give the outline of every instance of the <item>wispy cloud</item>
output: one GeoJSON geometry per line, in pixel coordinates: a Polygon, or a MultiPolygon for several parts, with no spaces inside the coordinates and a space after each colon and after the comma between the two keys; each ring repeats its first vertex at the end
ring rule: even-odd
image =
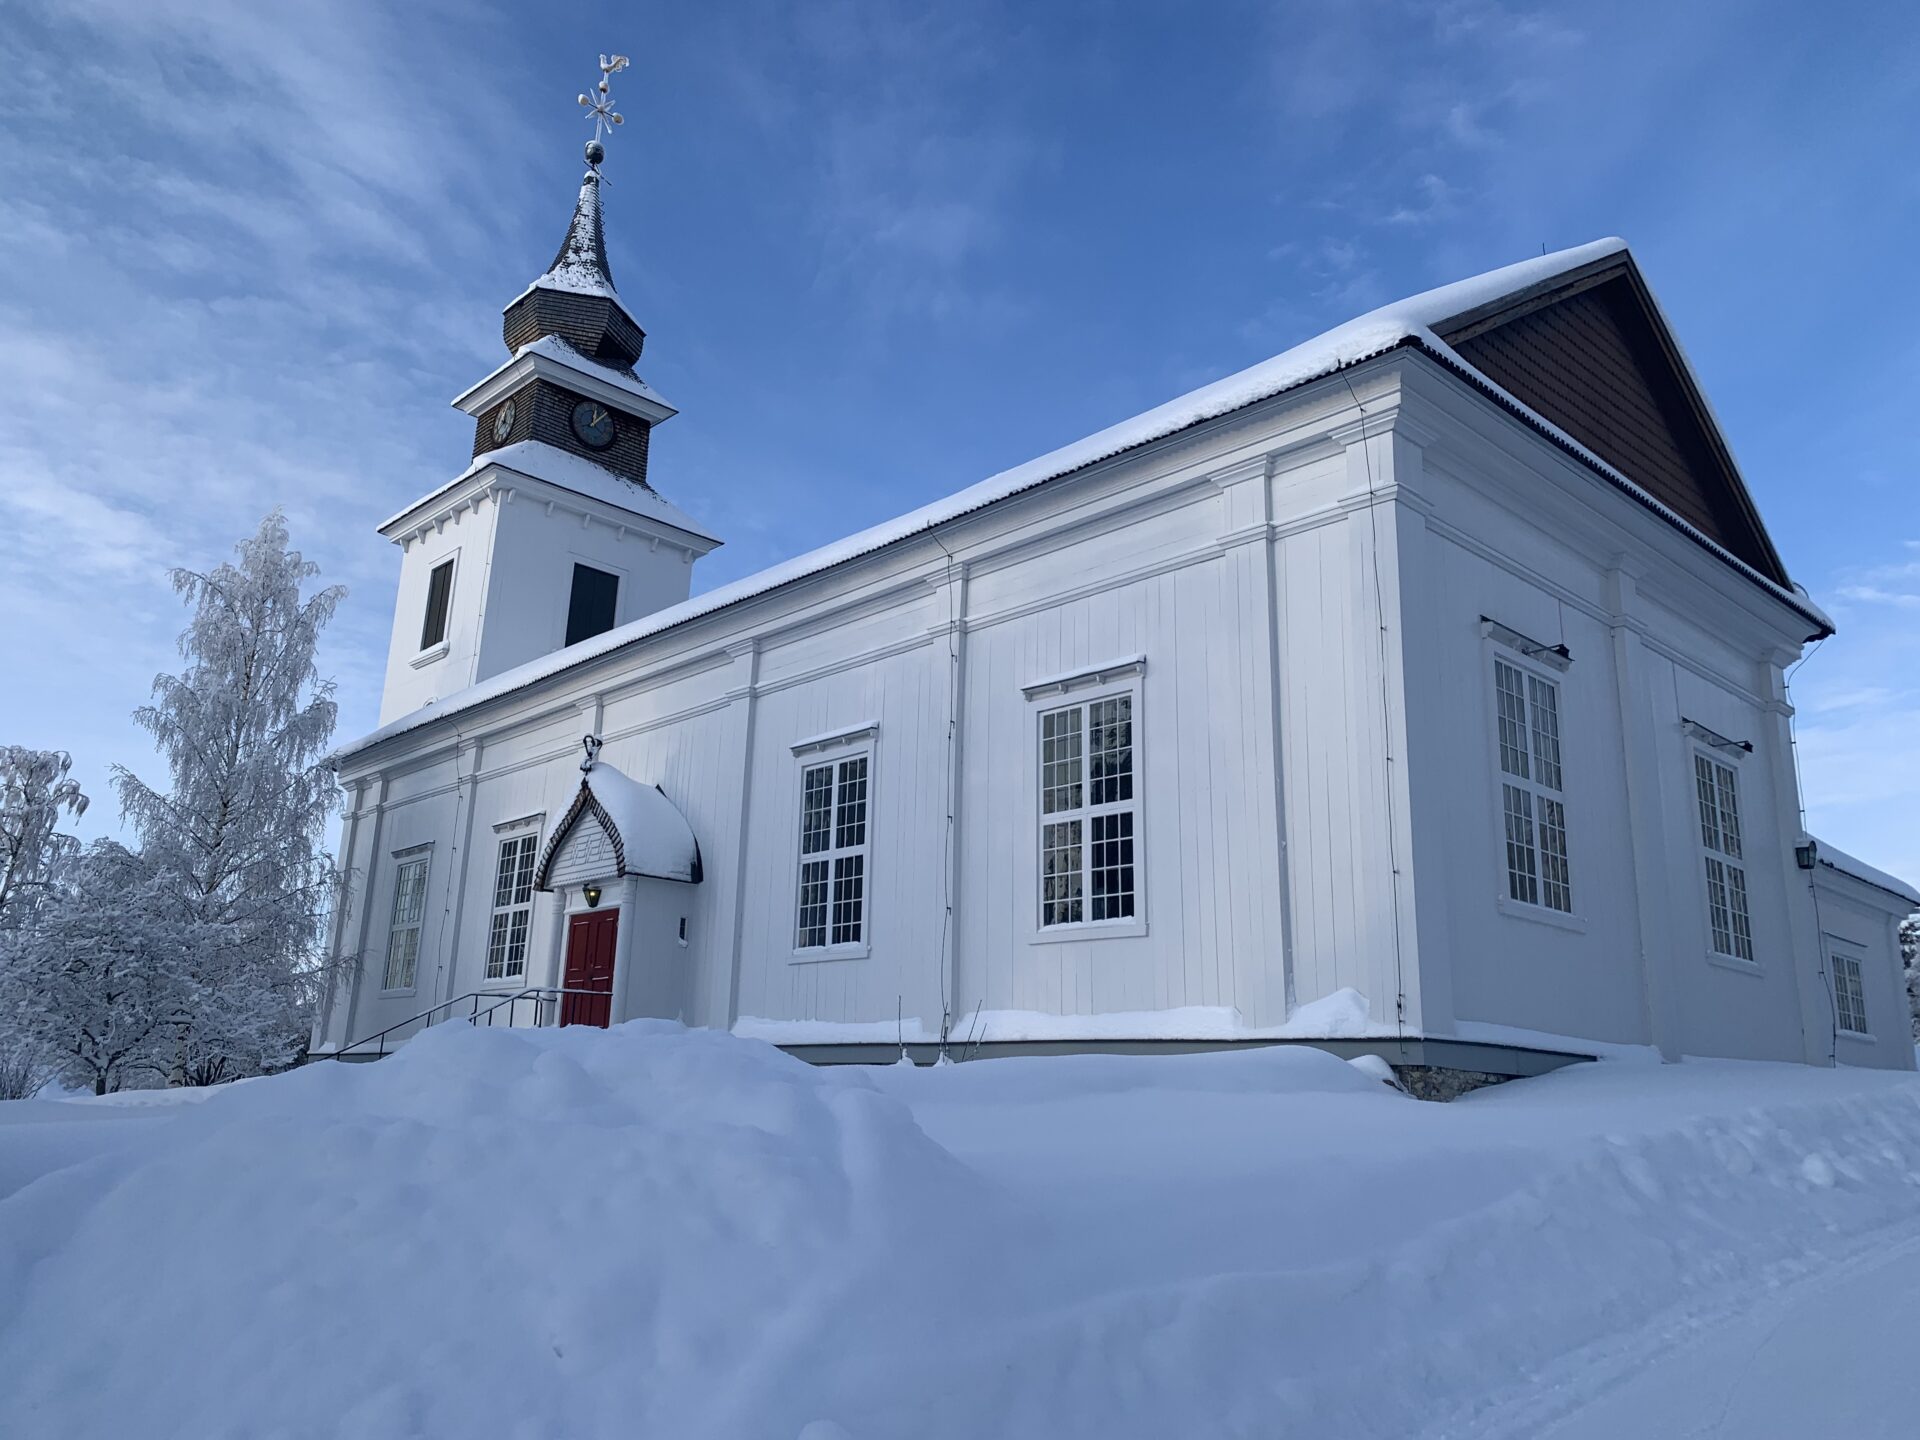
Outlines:
{"type": "Polygon", "coordinates": [[[1838,633],[1810,657],[1793,681],[1802,776],[1810,829],[1909,880],[1920,880],[1920,829],[1911,818],[1920,812],[1920,620],[1920,542],[1908,540],[1877,557],[1842,570],[1832,590],[1838,633]]]}
{"type": "Polygon", "coordinates": [[[818,254],[818,283],[850,293],[878,320],[1004,317],[1017,302],[983,278],[981,262],[1006,240],[1006,217],[1019,188],[1044,160],[1046,147],[1022,124],[1019,48],[991,26],[1018,24],[1011,15],[961,6],[925,8],[839,3],[799,8],[759,5],[709,16],[725,85],[746,100],[746,113],[809,175],[806,237],[818,254]]]}
{"type": "MultiPolygon", "coordinates": [[[[275,503],[288,508],[298,542],[335,578],[378,595],[393,583],[384,557],[362,537],[383,492],[415,490],[433,462],[422,420],[484,355],[486,314],[453,290],[436,259],[483,243],[468,209],[448,202],[487,144],[509,144],[463,86],[437,90],[405,8],[282,7],[159,0],[81,0],[10,13],[5,58],[12,80],[0,108],[0,269],[34,283],[12,287],[0,308],[0,383],[13,399],[0,413],[0,601],[22,625],[9,626],[7,668],[32,680],[8,738],[74,747],[97,793],[108,761],[127,760],[124,720],[183,621],[164,579],[168,565],[213,563],[275,503]]],[[[346,610],[328,640],[327,669],[376,676],[386,623],[379,602],[346,610]]],[[[347,686],[355,724],[372,712],[367,686],[347,686]]],[[[89,828],[112,829],[111,805],[90,811],[89,828]]]]}

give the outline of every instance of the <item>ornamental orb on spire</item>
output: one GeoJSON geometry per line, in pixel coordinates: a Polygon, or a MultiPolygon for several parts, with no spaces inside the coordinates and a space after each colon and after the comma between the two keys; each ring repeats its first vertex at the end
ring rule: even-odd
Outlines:
{"type": "Polygon", "coordinates": [[[595,136],[586,146],[585,153],[588,164],[596,170],[605,157],[602,137],[624,123],[624,116],[614,111],[609,82],[610,76],[627,68],[630,59],[621,55],[602,55],[599,62],[601,75],[593,94],[581,93],[577,102],[587,110],[595,125],[595,136]]]}

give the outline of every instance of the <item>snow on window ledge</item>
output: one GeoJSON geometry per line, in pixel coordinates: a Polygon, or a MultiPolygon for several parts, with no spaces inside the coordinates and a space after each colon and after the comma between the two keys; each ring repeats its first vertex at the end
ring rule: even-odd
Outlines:
{"type": "Polygon", "coordinates": [[[793,949],[789,955],[789,964],[806,964],[844,960],[854,960],[867,958],[871,951],[870,943],[864,942],[831,946],[822,946],[793,949]]]}
{"type": "Polygon", "coordinates": [[[422,651],[410,660],[410,664],[417,669],[446,658],[450,650],[450,641],[443,640],[437,644],[422,651]]]}
{"type": "Polygon", "coordinates": [[[1045,944],[1071,941],[1145,937],[1148,933],[1148,925],[1144,916],[1113,920],[1084,921],[1036,927],[1028,938],[1030,944],[1045,944]]]}
{"type": "Polygon", "coordinates": [[[1495,906],[1502,914],[1521,920],[1542,924],[1576,933],[1586,933],[1589,927],[1585,917],[1515,900],[1505,893],[1495,892],[1495,906]]]}

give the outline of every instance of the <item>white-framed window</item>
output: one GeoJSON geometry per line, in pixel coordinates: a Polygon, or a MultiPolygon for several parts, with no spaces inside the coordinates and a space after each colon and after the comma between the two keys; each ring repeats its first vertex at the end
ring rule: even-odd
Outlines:
{"type": "Polygon", "coordinates": [[[419,649],[423,652],[431,650],[447,640],[448,621],[455,569],[455,557],[449,557],[434,566],[429,576],[419,649]]]}
{"type": "Polygon", "coordinates": [[[1560,686],[1558,680],[1496,653],[1493,659],[1501,815],[1508,897],[1512,901],[1570,915],[1573,910],[1561,738],[1560,686]]]}
{"type": "Polygon", "coordinates": [[[1850,948],[1829,944],[1830,972],[1832,976],[1836,1025],[1841,1032],[1863,1036],[1870,1035],[1864,992],[1863,972],[1860,956],[1850,948]]]}
{"type": "Polygon", "coordinates": [[[1698,749],[1693,756],[1708,911],[1710,947],[1715,954],[1747,962],[1754,960],[1744,861],[1737,774],[1732,767],[1698,749]]]}
{"type": "Polygon", "coordinates": [[[802,766],[797,913],[794,944],[796,951],[826,950],[866,945],[868,918],[867,898],[871,831],[869,819],[872,754],[864,750],[802,766]]]}
{"type": "Polygon", "coordinates": [[[538,832],[531,830],[505,837],[499,841],[493,902],[484,976],[488,980],[521,978],[525,972],[531,916],[538,832]]]}
{"type": "Polygon", "coordinates": [[[383,984],[385,991],[409,991],[415,987],[429,860],[425,853],[401,857],[397,866],[383,984]]]}
{"type": "Polygon", "coordinates": [[[1041,711],[1038,718],[1039,788],[1038,902],[1041,929],[1137,919],[1140,892],[1139,839],[1135,691],[1125,690],[1041,711]]]}

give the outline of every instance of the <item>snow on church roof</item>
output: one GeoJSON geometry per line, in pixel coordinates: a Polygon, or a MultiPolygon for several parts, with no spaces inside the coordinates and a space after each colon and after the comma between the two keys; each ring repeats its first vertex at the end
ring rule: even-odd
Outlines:
{"type": "Polygon", "coordinates": [[[1456,317],[1615,255],[1627,255],[1627,242],[1615,237],[1526,260],[1386,305],[1329,330],[1280,354],[1066,446],[977,483],[932,504],[512,669],[399,718],[336,752],[336,759],[350,756],[447,714],[464,711],[666,630],[883,548],[1067,474],[1285,392],[1412,342],[1446,361],[1613,483],[1790,606],[1830,630],[1831,624],[1803,593],[1784,589],[1741,561],[1570,436],[1492,382],[1437,336],[1436,329],[1456,317]]]}
{"type": "Polygon", "coordinates": [[[1888,893],[1920,909],[1920,891],[1888,873],[1880,870],[1823,841],[1818,841],[1816,854],[1819,863],[1888,893]]]}

